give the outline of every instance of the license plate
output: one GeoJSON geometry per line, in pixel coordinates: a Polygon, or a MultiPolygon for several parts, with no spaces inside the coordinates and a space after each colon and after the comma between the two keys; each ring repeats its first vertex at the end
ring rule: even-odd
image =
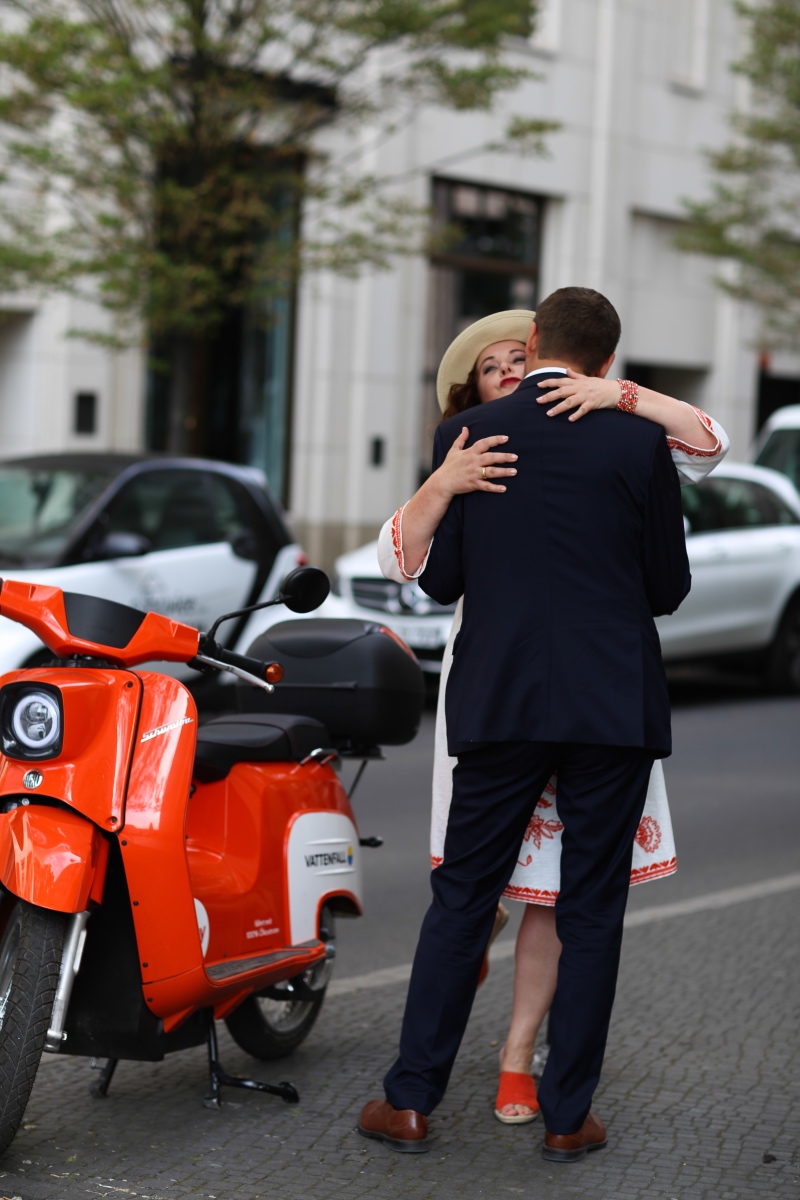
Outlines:
{"type": "Polygon", "coordinates": [[[435,649],[445,645],[447,638],[447,633],[442,631],[437,625],[430,625],[409,622],[407,623],[393,623],[392,628],[411,648],[435,649]]]}

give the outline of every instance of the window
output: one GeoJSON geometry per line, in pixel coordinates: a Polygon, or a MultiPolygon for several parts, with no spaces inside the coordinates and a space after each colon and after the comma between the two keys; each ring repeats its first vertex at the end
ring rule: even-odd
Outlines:
{"type": "Polygon", "coordinates": [[[141,534],[149,540],[153,550],[179,549],[223,540],[211,507],[207,475],[196,471],[151,471],[143,474],[128,482],[107,506],[103,523],[104,532],[123,532],[141,534]]]}
{"type": "Polygon", "coordinates": [[[701,90],[707,85],[709,46],[709,0],[672,0],[669,17],[671,31],[670,40],[673,52],[672,82],[678,89],[701,90]]]}
{"type": "Polygon", "coordinates": [[[241,558],[259,562],[262,570],[267,572],[271,569],[280,548],[285,542],[276,537],[273,528],[263,517],[253,499],[241,485],[234,480],[222,475],[211,475],[209,480],[217,525],[223,538],[230,542],[235,554],[241,558]]]}
{"type": "Polygon", "coordinates": [[[788,505],[766,487],[749,480],[714,478],[700,484],[682,489],[683,510],[693,534],[699,533],[800,524],[800,520],[788,505]]]}
{"type": "MultiPolygon", "coordinates": [[[[537,300],[543,199],[538,196],[437,178],[433,183],[435,233],[441,236],[442,249],[432,255],[428,339],[426,351],[426,414],[438,416],[434,387],[438,363],[451,340],[472,322],[495,311],[516,308],[534,309],[537,300]]],[[[422,458],[427,458],[427,447],[422,447],[422,458]]]]}
{"type": "Polygon", "coordinates": [[[95,392],[82,391],[75,394],[75,410],[74,431],[78,434],[94,434],[96,430],[97,396],[95,392]]]}
{"type": "Polygon", "coordinates": [[[551,52],[559,48],[561,40],[562,8],[562,0],[541,0],[536,11],[534,31],[530,42],[535,49],[551,52]]]}
{"type": "Polygon", "coordinates": [[[440,233],[451,232],[446,250],[433,256],[433,263],[450,285],[457,332],[473,321],[491,312],[513,307],[532,308],[536,298],[542,201],[536,197],[466,184],[440,180],[434,182],[435,221],[440,233]]]}
{"type": "Polygon", "coordinates": [[[776,470],[786,475],[796,487],[800,488],[800,429],[781,429],[772,433],[758,456],[757,461],[759,465],[776,470]]]}
{"type": "Polygon", "coordinates": [[[6,466],[0,469],[0,565],[55,565],[65,552],[77,526],[89,507],[109,483],[112,475],[99,469],[54,468],[44,464],[40,466],[6,466]]]}

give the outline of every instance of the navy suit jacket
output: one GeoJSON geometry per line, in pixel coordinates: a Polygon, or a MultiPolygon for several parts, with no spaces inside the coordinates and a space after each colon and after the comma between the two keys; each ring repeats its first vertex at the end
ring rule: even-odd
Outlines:
{"type": "Polygon", "coordinates": [[[541,374],[525,379],[513,394],[467,411],[437,427],[432,467],[438,468],[464,424],[470,428],[470,443],[492,434],[508,434],[508,448],[518,455],[518,476],[508,478],[505,494],[474,492],[454,498],[436,533],[420,586],[434,599],[446,605],[464,594],[463,625],[456,639],[446,694],[448,740],[451,756],[487,742],[527,740],[642,747],[662,758],[671,752],[670,707],[659,639],[652,617],[674,611],[690,590],[690,578],[678,479],[661,426],[616,410],[594,411],[572,424],[565,414],[553,418],[536,401],[541,374]]]}

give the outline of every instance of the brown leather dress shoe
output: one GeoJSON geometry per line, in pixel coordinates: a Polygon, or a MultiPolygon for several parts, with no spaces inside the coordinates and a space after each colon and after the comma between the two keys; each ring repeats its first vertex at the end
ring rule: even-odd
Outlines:
{"type": "Polygon", "coordinates": [[[600,1149],[607,1144],[606,1131],[602,1123],[590,1112],[580,1129],[575,1134],[563,1135],[553,1134],[546,1130],[542,1155],[544,1159],[556,1162],[573,1162],[582,1159],[588,1152],[600,1149]]]}
{"type": "Polygon", "coordinates": [[[413,1153],[423,1153],[429,1150],[427,1139],[427,1117],[412,1109],[397,1110],[384,1100],[372,1100],[365,1105],[360,1115],[357,1131],[363,1136],[381,1141],[390,1148],[398,1152],[413,1153]]]}

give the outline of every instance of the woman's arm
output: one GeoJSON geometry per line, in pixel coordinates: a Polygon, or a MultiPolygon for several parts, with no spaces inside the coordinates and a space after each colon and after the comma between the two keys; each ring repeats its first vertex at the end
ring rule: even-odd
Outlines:
{"type": "MultiPolygon", "coordinates": [[[[634,414],[662,425],[667,435],[668,448],[682,484],[699,482],[720,463],[729,450],[730,442],[725,430],[715,421],[700,409],[671,397],[637,385],[638,398],[634,414]]],[[[547,415],[554,415],[574,409],[568,419],[574,421],[596,408],[615,408],[621,396],[620,381],[580,375],[569,369],[566,380],[555,378],[542,381],[539,387],[548,388],[547,394],[539,399],[540,404],[557,402],[547,415]]]]}
{"type": "MultiPolygon", "coordinates": [[[[568,420],[575,421],[596,408],[616,408],[622,395],[619,380],[584,376],[569,369],[566,377],[553,377],[542,381],[538,386],[549,391],[538,399],[539,404],[553,403],[554,407],[547,414],[553,416],[574,409],[568,420]]],[[[638,400],[635,411],[636,415],[662,425],[668,436],[700,450],[719,451],[718,439],[698,415],[700,411],[685,402],[638,385],[638,400]]]]}
{"type": "Polygon", "coordinates": [[[509,440],[504,434],[481,439],[468,449],[464,448],[470,431],[465,425],[440,466],[435,470],[410,500],[394,516],[381,532],[378,554],[382,572],[389,578],[395,578],[395,573],[387,574],[393,556],[397,565],[400,578],[406,580],[418,577],[424,567],[432,539],[454,495],[479,490],[504,493],[506,485],[493,481],[516,473],[515,467],[503,465],[516,462],[516,454],[493,450],[509,440]],[[388,551],[388,539],[391,538],[391,557],[388,551]],[[491,467],[491,479],[484,473],[491,467]]]}

